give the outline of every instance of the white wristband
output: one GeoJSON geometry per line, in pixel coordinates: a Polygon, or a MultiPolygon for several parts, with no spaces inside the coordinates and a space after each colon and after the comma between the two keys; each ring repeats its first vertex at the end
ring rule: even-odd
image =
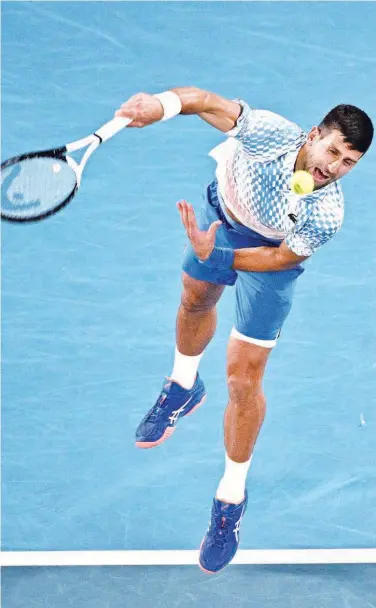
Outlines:
{"type": "Polygon", "coordinates": [[[182,108],[182,104],[180,99],[178,95],[171,91],[167,91],[159,94],[155,94],[154,97],[158,98],[162,105],[164,114],[161,121],[165,121],[179,114],[182,108]]]}

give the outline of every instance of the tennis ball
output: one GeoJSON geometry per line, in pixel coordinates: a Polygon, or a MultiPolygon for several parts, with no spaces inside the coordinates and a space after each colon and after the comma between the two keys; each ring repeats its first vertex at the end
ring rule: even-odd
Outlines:
{"type": "Polygon", "coordinates": [[[55,163],[52,168],[54,173],[59,173],[61,170],[61,166],[57,163],[55,163]]]}
{"type": "Polygon", "coordinates": [[[291,190],[296,194],[302,195],[306,194],[310,194],[314,189],[314,180],[310,173],[306,171],[300,170],[294,173],[291,180],[291,190]]]}

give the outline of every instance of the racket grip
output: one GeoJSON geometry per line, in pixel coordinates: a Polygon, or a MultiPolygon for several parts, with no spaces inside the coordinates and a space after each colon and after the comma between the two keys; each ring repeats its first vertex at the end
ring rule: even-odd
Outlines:
{"type": "Polygon", "coordinates": [[[106,123],[96,131],[94,135],[98,136],[102,140],[101,143],[107,140],[112,137],[128,125],[133,120],[130,118],[116,117],[110,121],[106,123]]]}

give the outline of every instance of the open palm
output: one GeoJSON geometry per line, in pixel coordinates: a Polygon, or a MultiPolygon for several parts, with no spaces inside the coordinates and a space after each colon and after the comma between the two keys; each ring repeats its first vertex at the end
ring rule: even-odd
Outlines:
{"type": "Polygon", "coordinates": [[[210,255],[215,245],[215,238],[217,229],[223,223],[219,220],[213,222],[210,226],[207,231],[200,230],[198,226],[193,208],[191,204],[183,200],[178,202],[177,205],[182,221],[191,244],[198,258],[205,261],[210,255]]]}

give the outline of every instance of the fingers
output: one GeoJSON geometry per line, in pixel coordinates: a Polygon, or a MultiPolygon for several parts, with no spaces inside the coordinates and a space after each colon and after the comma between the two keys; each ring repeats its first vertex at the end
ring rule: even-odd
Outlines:
{"type": "Polygon", "coordinates": [[[197,229],[197,224],[194,212],[192,205],[183,200],[177,203],[177,205],[181,218],[183,224],[186,230],[189,237],[193,236],[193,232],[197,229]]]}
{"type": "Polygon", "coordinates": [[[187,203],[184,201],[179,201],[177,204],[178,209],[180,214],[181,220],[188,234],[189,225],[188,227],[187,207],[187,203]]]}
{"type": "Polygon", "coordinates": [[[121,105],[119,109],[115,112],[115,116],[134,118],[138,115],[139,110],[141,102],[142,102],[143,94],[139,93],[131,97],[125,102],[121,105]]]}
{"type": "Polygon", "coordinates": [[[216,220],[218,221],[214,221],[210,226],[208,230],[208,235],[212,238],[213,238],[214,240],[217,229],[221,226],[222,222],[221,220],[216,220]]]}
{"type": "Polygon", "coordinates": [[[198,228],[193,208],[191,204],[187,203],[187,212],[188,224],[189,230],[191,235],[192,234],[194,230],[198,228]]]}
{"type": "Polygon", "coordinates": [[[133,121],[127,125],[127,128],[138,126],[134,120],[131,119],[134,119],[136,115],[132,110],[120,109],[115,112],[114,116],[117,117],[125,118],[130,119],[133,121]]]}
{"type": "Polygon", "coordinates": [[[185,225],[183,217],[183,208],[181,202],[179,201],[176,205],[178,209],[180,216],[180,218],[185,229],[185,225]]]}
{"type": "Polygon", "coordinates": [[[191,244],[197,256],[200,260],[204,260],[209,257],[215,245],[215,235],[218,228],[222,223],[220,220],[213,222],[207,231],[199,229],[192,205],[183,200],[176,203],[184,226],[191,244]]]}
{"type": "Polygon", "coordinates": [[[115,116],[126,117],[135,117],[137,116],[137,112],[136,108],[132,108],[132,106],[128,106],[127,104],[123,104],[115,113],[115,116]]]}
{"type": "Polygon", "coordinates": [[[155,96],[145,93],[140,93],[133,96],[120,106],[115,113],[115,116],[132,119],[132,122],[127,126],[132,127],[144,127],[160,120],[163,116],[163,108],[161,103],[155,96]]]}

